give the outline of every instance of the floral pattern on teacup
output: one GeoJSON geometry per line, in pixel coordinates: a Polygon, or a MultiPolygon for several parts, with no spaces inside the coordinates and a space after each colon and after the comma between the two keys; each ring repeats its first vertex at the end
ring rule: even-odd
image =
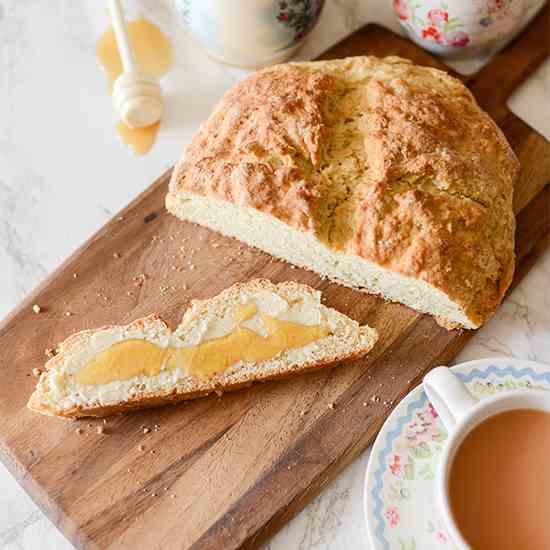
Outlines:
{"type": "Polygon", "coordinates": [[[310,31],[317,19],[323,7],[324,0],[284,0],[279,2],[279,12],[277,16],[277,21],[294,30],[294,40],[299,41],[310,31]]]}
{"type": "Polygon", "coordinates": [[[517,29],[522,23],[524,16],[523,4],[530,0],[471,0],[467,3],[450,0],[393,0],[394,10],[400,23],[406,30],[413,37],[425,47],[432,50],[443,47],[450,49],[461,49],[468,46],[478,46],[493,43],[507,36],[517,29]]]}
{"type": "Polygon", "coordinates": [[[423,39],[439,45],[457,46],[461,47],[466,46],[470,43],[471,39],[467,32],[461,30],[464,24],[459,17],[450,17],[447,3],[443,2],[437,7],[430,9],[423,15],[420,9],[421,5],[413,2],[407,5],[407,0],[394,0],[394,8],[401,22],[408,22],[407,26],[414,28],[416,33],[423,39]]]}

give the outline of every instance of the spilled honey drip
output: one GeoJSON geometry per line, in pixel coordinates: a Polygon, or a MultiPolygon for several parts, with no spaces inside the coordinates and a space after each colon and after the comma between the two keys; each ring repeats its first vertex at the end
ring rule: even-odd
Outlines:
{"type": "Polygon", "coordinates": [[[121,121],[119,121],[116,126],[117,133],[123,143],[131,147],[132,151],[137,155],[142,155],[148,152],[151,148],[155,141],[158,130],[160,126],[160,121],[150,126],[132,129],[121,121]]]}
{"type": "MultiPolygon", "coordinates": [[[[133,51],[135,61],[140,71],[159,79],[168,71],[172,62],[172,46],[168,38],[159,27],[142,17],[128,23],[127,28],[133,51]]],[[[111,94],[115,80],[123,71],[122,63],[119,54],[113,29],[110,27],[100,38],[96,47],[96,52],[98,59],[108,78],[108,89],[111,94]]],[[[116,127],[117,134],[123,142],[130,147],[135,154],[142,155],[149,151],[155,141],[160,124],[159,122],[145,128],[133,129],[119,121],[116,127]]]]}

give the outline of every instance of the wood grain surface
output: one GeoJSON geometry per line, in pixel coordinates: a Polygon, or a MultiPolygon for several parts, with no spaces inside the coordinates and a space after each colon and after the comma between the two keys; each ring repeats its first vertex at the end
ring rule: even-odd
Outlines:
{"type": "MultiPolygon", "coordinates": [[[[184,223],[167,214],[163,205],[169,173],[165,174],[79,249],[0,325],[0,372],[0,457],[25,489],[78,548],[255,548],[301,509],[349,463],[370,444],[391,409],[433,366],[449,362],[473,334],[467,331],[446,332],[431,319],[404,307],[333,284],[208,230],[184,223]],[[275,281],[293,279],[323,290],[326,304],[378,329],[382,338],[369,357],[348,366],[261,385],[235,393],[109,419],[73,422],[31,414],[24,406],[36,382],[30,371],[44,364],[44,352],[72,332],[111,323],[123,323],[156,311],[175,326],[192,297],[207,298],[236,282],[264,276],[275,281]],[[35,302],[44,309],[38,316],[31,309],[35,302]],[[106,434],[98,434],[97,427],[104,426],[106,434]]],[[[518,268],[513,284],[519,282],[550,242],[550,189],[550,144],[506,109],[505,98],[548,54],[548,12],[546,8],[524,34],[475,76],[466,79],[479,100],[503,128],[523,166],[516,190],[518,268]]],[[[442,67],[440,63],[407,41],[378,26],[368,25],[327,52],[323,58],[365,54],[405,56],[419,63],[442,67]]]]}

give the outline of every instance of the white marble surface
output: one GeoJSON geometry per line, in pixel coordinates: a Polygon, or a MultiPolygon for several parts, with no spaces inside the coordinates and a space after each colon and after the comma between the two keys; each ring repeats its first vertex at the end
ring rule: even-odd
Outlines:
{"type": "MultiPolygon", "coordinates": [[[[19,1],[0,0],[0,267],[0,318],[6,314],[70,253],[174,161],[222,92],[243,76],[245,72],[216,65],[194,46],[174,18],[169,1],[142,0],[134,2],[172,37],[176,54],[175,66],[164,82],[168,112],[157,143],[149,156],[134,158],[117,142],[105,82],[95,60],[95,41],[108,22],[102,2],[77,2],[73,0],[19,1]]],[[[545,254],[488,325],[478,333],[457,360],[498,355],[521,357],[550,363],[550,251],[545,254]]],[[[367,548],[362,505],[362,483],[368,455],[367,451],[267,545],[268,550],[297,549],[344,549],[367,548]]],[[[0,464],[0,548],[14,550],[60,550],[72,548],[0,464]]],[[[299,58],[311,58],[367,21],[378,21],[396,29],[389,0],[328,0],[322,19],[299,58]]],[[[512,109],[550,139],[550,61],[511,99],[512,109]]]]}

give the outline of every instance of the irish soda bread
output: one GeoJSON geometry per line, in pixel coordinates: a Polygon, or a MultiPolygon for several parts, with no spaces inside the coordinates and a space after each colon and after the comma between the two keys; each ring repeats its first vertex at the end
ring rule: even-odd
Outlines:
{"type": "Polygon", "coordinates": [[[320,292],[302,284],[287,282],[275,285],[266,280],[258,280],[237,284],[211,299],[193,302],[174,333],[158,316],[149,316],[125,326],[111,326],[72,335],[60,345],[57,355],[48,361],[28,405],[33,410],[41,413],[66,417],[101,416],[197,397],[211,393],[237,389],[253,382],[282,377],[327,365],[356,358],[367,353],[378,339],[375,331],[320,303],[320,292]]]}
{"type": "Polygon", "coordinates": [[[185,157],[175,166],[166,200],[167,209],[178,217],[204,225],[353,288],[362,289],[435,316],[442,326],[477,328],[496,310],[513,276],[515,220],[512,209],[513,184],[518,172],[518,161],[496,124],[481,110],[470,92],[457,80],[436,69],[416,66],[401,58],[357,57],[339,60],[280,65],[257,72],[227,92],[187,149],[185,157]]]}

